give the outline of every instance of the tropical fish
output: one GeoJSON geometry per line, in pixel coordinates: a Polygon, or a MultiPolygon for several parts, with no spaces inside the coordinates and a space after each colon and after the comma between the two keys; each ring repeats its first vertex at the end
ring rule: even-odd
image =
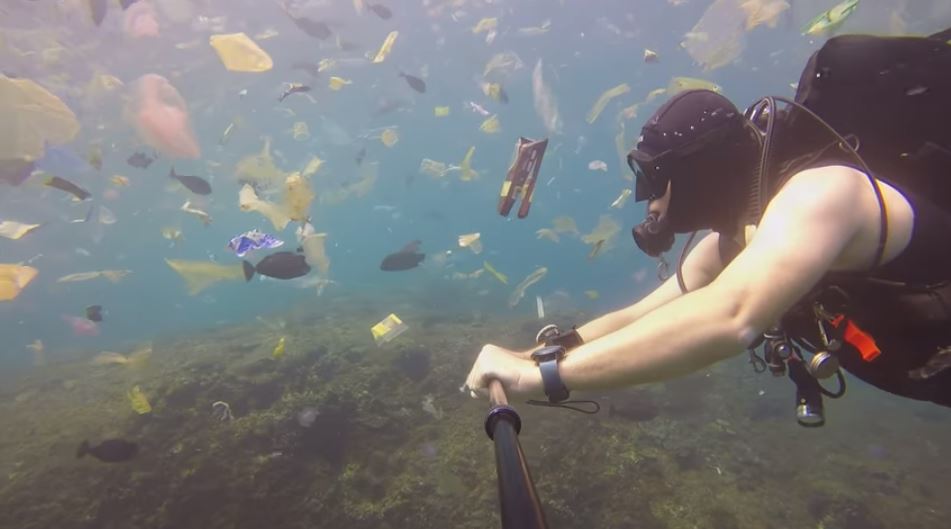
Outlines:
{"type": "Polygon", "coordinates": [[[390,9],[385,6],[381,4],[369,4],[368,2],[367,7],[382,19],[387,20],[392,17],[392,13],[390,9]]]}
{"type": "Polygon", "coordinates": [[[414,90],[419,93],[426,93],[426,83],[421,79],[417,77],[407,74],[403,72],[399,72],[399,76],[405,79],[408,85],[414,90]]]}
{"type": "Polygon", "coordinates": [[[310,91],[312,87],[299,83],[289,83],[280,97],[278,102],[283,102],[285,98],[292,94],[299,93],[305,93],[310,91]]]}
{"type": "Polygon", "coordinates": [[[85,313],[87,319],[93,322],[103,322],[102,311],[102,305],[92,305],[85,308],[85,313]]]}
{"type": "Polygon", "coordinates": [[[309,273],[311,269],[303,255],[293,252],[283,251],[269,255],[260,261],[255,266],[246,261],[242,263],[245,278],[248,282],[252,278],[255,272],[259,274],[277,279],[292,279],[303,276],[309,273]]]}
{"type": "Polygon", "coordinates": [[[69,181],[56,176],[51,176],[44,181],[44,185],[64,191],[73,195],[80,200],[84,200],[90,197],[91,195],[88,191],[69,181]]]}
{"type": "Polygon", "coordinates": [[[417,267],[425,258],[426,255],[417,251],[422,241],[416,240],[409,243],[397,252],[387,255],[381,263],[380,269],[384,271],[402,271],[411,269],[417,267]]]}
{"type": "Polygon", "coordinates": [[[84,440],[77,449],[76,457],[81,458],[88,454],[103,462],[114,463],[128,461],[137,455],[139,446],[136,443],[119,439],[107,439],[95,446],[90,446],[89,442],[84,440]]]}
{"type": "Polygon", "coordinates": [[[199,195],[209,195],[212,191],[210,184],[204,179],[196,176],[186,175],[181,175],[176,173],[173,166],[169,172],[169,177],[177,180],[188,189],[192,192],[199,195]]]}
{"type": "Polygon", "coordinates": [[[333,33],[329,26],[326,23],[304,17],[298,17],[290,13],[288,6],[285,4],[280,5],[287,15],[298,28],[305,33],[310,36],[321,40],[325,40],[331,37],[333,33]]]}
{"type": "Polygon", "coordinates": [[[805,35],[817,35],[834,31],[857,9],[860,0],[845,0],[811,20],[804,28],[802,34],[805,35]]]}
{"type": "Polygon", "coordinates": [[[154,162],[154,158],[149,156],[144,153],[140,152],[136,152],[127,159],[127,163],[131,166],[141,169],[146,169],[154,162]]]}
{"type": "Polygon", "coordinates": [[[251,230],[235,237],[230,240],[227,246],[230,249],[239,257],[243,257],[252,251],[262,249],[272,249],[280,247],[284,244],[284,241],[280,240],[273,236],[256,230],[251,230]]]}

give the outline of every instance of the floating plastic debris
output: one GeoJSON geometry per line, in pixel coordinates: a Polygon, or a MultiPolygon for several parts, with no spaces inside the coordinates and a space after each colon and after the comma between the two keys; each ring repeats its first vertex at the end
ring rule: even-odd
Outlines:
{"type": "Polygon", "coordinates": [[[228,422],[234,419],[230,405],[224,401],[217,401],[212,404],[212,416],[217,420],[221,422],[228,422]]]}
{"type": "Polygon", "coordinates": [[[619,209],[623,207],[626,203],[631,194],[631,189],[625,187],[620,194],[612,203],[610,207],[615,209],[619,209]]]}
{"type": "Polygon", "coordinates": [[[242,31],[238,33],[211,35],[208,42],[216,51],[222,63],[228,71],[257,73],[268,71],[273,68],[273,61],[270,56],[242,31]]]}
{"type": "Polygon", "coordinates": [[[387,128],[382,131],[380,138],[381,141],[386,147],[391,148],[399,141],[399,136],[397,132],[394,128],[387,128]]]}
{"type": "Polygon", "coordinates": [[[309,407],[297,412],[296,419],[299,425],[304,428],[310,428],[316,421],[320,414],[319,410],[317,408],[309,407]]]}
{"type": "Polygon", "coordinates": [[[272,356],[275,360],[279,360],[285,357],[285,343],[286,345],[285,337],[281,337],[276,345],[272,351],[272,356]]]}
{"type": "Polygon", "coordinates": [[[590,300],[595,300],[599,299],[600,295],[598,291],[596,290],[585,290],[584,293],[586,297],[590,300]]]}
{"type": "Polygon", "coordinates": [[[310,215],[310,207],[315,195],[312,190],[309,181],[303,177],[301,173],[295,172],[288,176],[285,182],[284,204],[284,208],[287,215],[291,220],[300,221],[305,221],[310,215]]]}
{"type": "Polygon", "coordinates": [[[26,266],[15,264],[0,264],[0,301],[7,301],[15,299],[30,282],[35,278],[38,273],[37,269],[30,266],[26,266]]]}
{"type": "Polygon", "coordinates": [[[15,221],[0,220],[0,236],[13,240],[17,240],[21,238],[42,226],[42,224],[28,224],[15,221]]]}
{"type": "Polygon", "coordinates": [[[341,90],[344,86],[352,84],[350,80],[336,76],[332,76],[329,81],[329,88],[332,90],[337,91],[341,90]]]}
{"type": "Polygon", "coordinates": [[[475,146],[471,146],[467,151],[466,154],[461,162],[459,167],[460,171],[460,181],[471,181],[478,178],[478,174],[471,166],[471,160],[475,152],[475,146]]]}
{"type": "Polygon", "coordinates": [[[543,301],[540,296],[536,296],[536,304],[537,316],[539,320],[545,319],[545,311],[543,301]]]}
{"type": "Polygon", "coordinates": [[[543,73],[543,64],[541,59],[539,59],[533,71],[532,80],[532,84],[535,110],[537,114],[541,118],[546,129],[551,135],[560,134],[563,126],[556,100],[550,88],[544,80],[543,73]]]}
{"type": "Polygon", "coordinates": [[[548,228],[543,228],[536,231],[536,237],[539,239],[546,239],[556,243],[560,242],[560,238],[557,232],[552,229],[548,228]]]}
{"type": "Polygon", "coordinates": [[[594,160],[588,163],[588,170],[597,171],[595,170],[606,172],[608,169],[607,163],[601,160],[594,160]]]}
{"type": "Polygon", "coordinates": [[[138,79],[134,86],[134,95],[129,107],[129,111],[140,138],[148,145],[172,158],[197,159],[201,154],[198,142],[190,124],[190,120],[185,100],[166,78],[156,74],[146,74],[138,79]]]}
{"type": "Polygon", "coordinates": [[[127,396],[134,411],[140,415],[151,413],[152,408],[146,396],[139,386],[137,384],[132,390],[127,393],[127,396]]]}
{"type": "Polygon", "coordinates": [[[399,34],[399,31],[391,31],[387,36],[380,48],[372,60],[373,63],[380,63],[384,61],[391,52],[394,44],[399,34]]]}
{"type": "Polygon", "coordinates": [[[61,277],[56,280],[57,283],[76,282],[86,281],[102,277],[113,283],[117,283],[129,274],[131,273],[131,270],[103,270],[99,271],[85,272],[69,274],[61,277]]]}
{"type": "Polygon", "coordinates": [[[194,207],[190,201],[186,201],[180,208],[184,212],[191,214],[199,218],[205,226],[210,225],[212,221],[212,217],[208,213],[201,209],[194,207]]]}
{"type": "MultiPolygon", "coordinates": [[[[683,91],[701,89],[709,90],[720,93],[723,89],[717,84],[701,79],[686,77],[673,77],[669,83],[667,88],[661,91],[661,89],[655,90],[652,94],[656,92],[660,94],[666,93],[670,98],[678,93],[683,91]]],[[[649,95],[647,99],[651,99],[649,95]]]]}
{"type": "Polygon", "coordinates": [[[488,272],[500,282],[506,285],[508,284],[508,277],[504,274],[498,272],[490,262],[484,261],[483,265],[483,269],[488,272]]]}
{"type": "Polygon", "coordinates": [[[589,124],[593,124],[610,101],[615,98],[630,92],[630,87],[627,83],[623,83],[605,91],[600,96],[586,116],[586,122],[589,124]]]}
{"type": "Polygon", "coordinates": [[[46,143],[57,145],[68,143],[73,140],[80,130],[80,125],[75,115],[63,101],[40,85],[29,79],[12,79],[0,73],[0,120],[3,124],[4,133],[0,142],[0,160],[7,162],[32,162],[42,158],[46,143]]]}
{"type": "Polygon", "coordinates": [[[380,346],[394,339],[409,329],[396,314],[392,313],[375,325],[371,327],[371,333],[377,345],[380,346]]]}
{"type": "Polygon", "coordinates": [[[458,236],[458,245],[463,248],[468,248],[475,254],[480,254],[483,248],[480,239],[481,233],[472,233],[458,236]]]}
{"type": "Polygon", "coordinates": [[[310,138],[309,128],[306,122],[300,121],[294,123],[291,130],[292,134],[294,140],[299,141],[304,141],[310,138]]]}
{"type": "Polygon", "coordinates": [[[490,134],[494,134],[500,132],[501,127],[499,119],[497,115],[492,115],[492,116],[483,121],[483,122],[480,126],[480,130],[485,133],[490,134]]]}
{"type": "Polygon", "coordinates": [[[450,112],[450,107],[446,106],[435,106],[434,109],[434,117],[444,117],[449,116],[450,112]]]}
{"type": "Polygon", "coordinates": [[[441,178],[446,176],[449,171],[449,167],[445,163],[425,158],[421,162],[419,170],[421,174],[426,174],[435,178],[441,178]]]}
{"type": "Polygon", "coordinates": [[[659,62],[659,57],[657,53],[652,50],[646,48],[644,49],[643,58],[644,62],[650,64],[659,62]]]}
{"type": "Polygon", "coordinates": [[[435,419],[440,420],[444,418],[444,413],[441,409],[436,407],[434,403],[434,395],[429,394],[424,397],[422,404],[423,411],[429,414],[435,418],[435,419]]]}
{"type": "Polygon", "coordinates": [[[817,16],[806,25],[803,30],[803,35],[817,35],[825,33],[830,33],[842,25],[847,18],[857,9],[860,0],[846,0],[817,16]]]}
{"type": "Polygon", "coordinates": [[[241,189],[239,193],[239,206],[242,211],[255,211],[266,217],[272,224],[277,231],[282,231],[292,219],[281,206],[259,198],[253,187],[246,183],[241,189]]]}
{"type": "Polygon", "coordinates": [[[234,265],[222,265],[209,261],[198,261],[165,259],[166,263],[185,280],[188,293],[193,296],[218,282],[231,280],[242,281],[246,280],[243,268],[240,264],[234,265]]]}
{"type": "Polygon", "coordinates": [[[526,289],[539,281],[546,275],[548,271],[546,267],[539,267],[518,284],[510,296],[508,302],[509,308],[514,308],[524,296],[526,289]]]}

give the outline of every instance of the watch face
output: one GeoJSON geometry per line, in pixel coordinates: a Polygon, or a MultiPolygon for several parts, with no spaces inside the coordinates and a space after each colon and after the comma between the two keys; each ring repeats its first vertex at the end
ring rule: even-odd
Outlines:
{"type": "Polygon", "coordinates": [[[531,356],[538,363],[560,359],[563,355],[565,351],[564,347],[560,346],[547,346],[533,352],[531,356]]]}

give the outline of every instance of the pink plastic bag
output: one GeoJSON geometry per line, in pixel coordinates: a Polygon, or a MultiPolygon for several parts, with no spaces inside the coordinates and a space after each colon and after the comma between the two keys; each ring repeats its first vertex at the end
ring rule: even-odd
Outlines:
{"type": "Polygon", "coordinates": [[[200,157],[200,149],[191,126],[185,101],[176,89],[162,76],[155,74],[146,74],[135,82],[131,112],[133,122],[142,141],[171,158],[196,159],[200,157]]]}

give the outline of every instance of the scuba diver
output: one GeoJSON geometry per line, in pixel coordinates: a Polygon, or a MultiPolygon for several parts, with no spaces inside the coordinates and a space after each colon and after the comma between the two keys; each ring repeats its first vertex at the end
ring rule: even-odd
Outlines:
{"type": "Polygon", "coordinates": [[[895,395],[951,406],[951,125],[951,29],[929,37],[887,37],[848,35],[832,38],[813,54],[801,76],[794,101],[768,96],[741,113],[727,98],[708,90],[690,90],[673,95],[647,122],[627,160],[636,177],[635,200],[647,203],[647,218],[632,230],[637,247],[655,258],[673,247],[675,234],[706,233],[689,252],[693,235],[682,250],[676,274],[640,301],[566,332],[550,328],[531,351],[512,351],[490,344],[483,347],[463,387],[477,397],[494,378],[513,394],[546,394],[550,405],[566,401],[571,391],[624,386],[659,381],[696,371],[747,349],[756,370],[788,375],[795,385],[797,418],[804,427],[823,424],[822,396],[839,397],[846,389],[842,370],[895,395]],[[837,376],[840,390],[830,391],[819,380],[837,376]]]}

